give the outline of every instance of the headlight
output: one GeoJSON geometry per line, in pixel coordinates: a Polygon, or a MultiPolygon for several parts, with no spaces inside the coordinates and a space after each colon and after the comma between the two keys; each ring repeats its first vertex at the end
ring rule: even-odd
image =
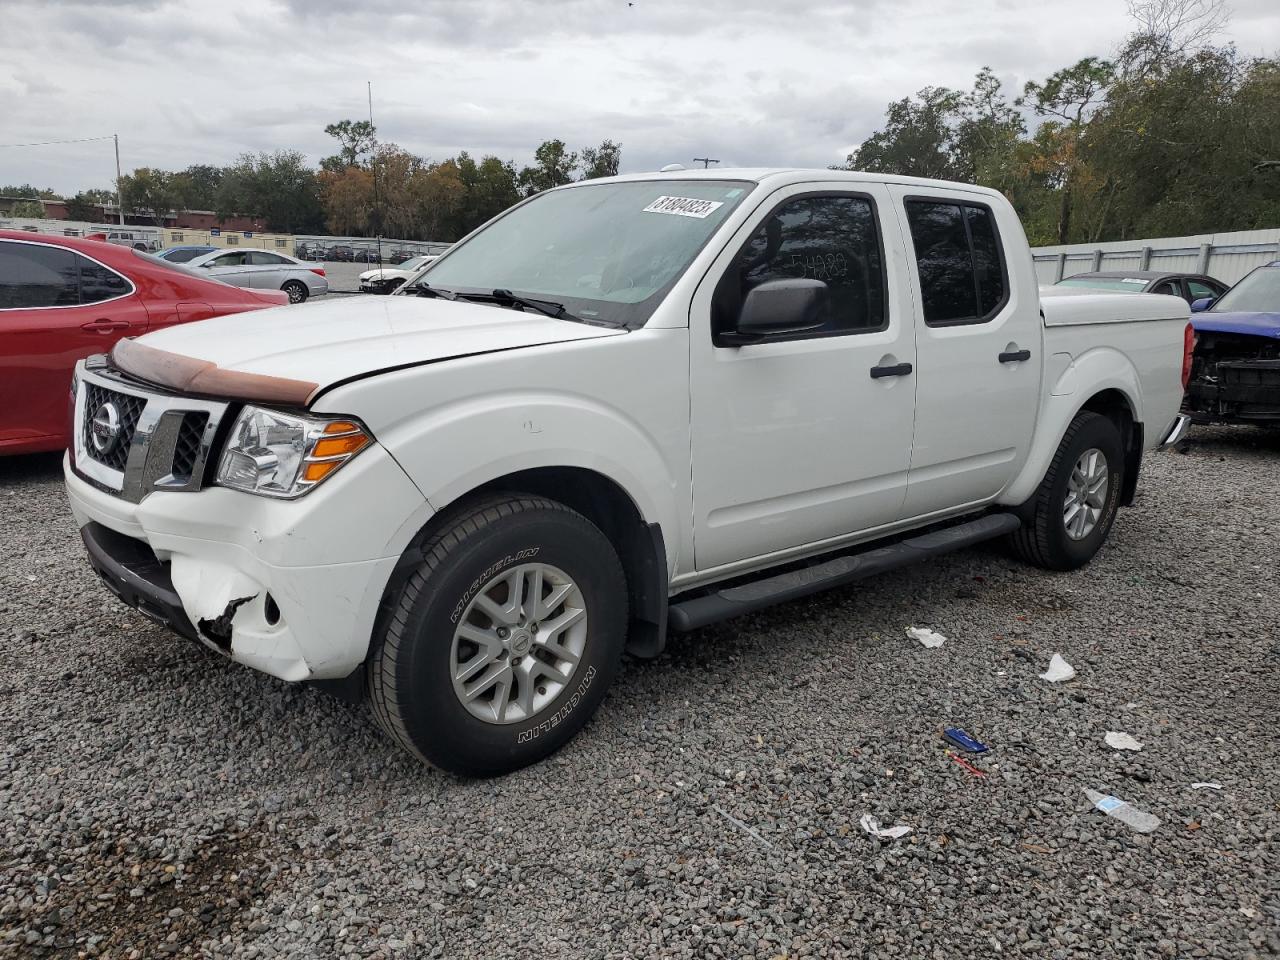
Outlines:
{"type": "Polygon", "coordinates": [[[371,442],[372,438],[361,424],[349,418],[311,418],[247,405],[234,422],[219,463],[216,482],[224,486],[269,497],[292,499],[300,496],[333,474],[371,442]]]}

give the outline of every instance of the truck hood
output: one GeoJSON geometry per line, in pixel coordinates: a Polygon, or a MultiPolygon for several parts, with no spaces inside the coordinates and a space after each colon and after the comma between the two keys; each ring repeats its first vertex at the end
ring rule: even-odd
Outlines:
{"type": "Polygon", "coordinates": [[[306,382],[320,387],[383,370],[496,351],[621,335],[626,331],[587,325],[503,307],[407,296],[381,297],[351,296],[314,304],[283,306],[174,326],[144,336],[137,341],[144,346],[209,363],[224,371],[306,382]]]}
{"type": "Polygon", "coordinates": [[[1191,315],[1191,322],[1196,332],[1209,332],[1251,335],[1280,339],[1280,312],[1225,312],[1217,313],[1208,311],[1191,315]]]}

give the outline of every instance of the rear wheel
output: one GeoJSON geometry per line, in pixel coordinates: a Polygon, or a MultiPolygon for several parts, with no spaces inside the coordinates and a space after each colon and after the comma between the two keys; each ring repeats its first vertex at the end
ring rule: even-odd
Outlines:
{"type": "Polygon", "coordinates": [[[462,775],[503,774],[543,758],[570,740],[597,709],[618,669],[627,627],[627,588],[620,562],[605,535],[587,519],[559,503],[538,497],[515,494],[476,502],[461,509],[421,546],[422,559],[391,600],[389,615],[375,640],[367,671],[370,699],[377,722],[403,747],[433,765],[462,775]]]}
{"type": "Polygon", "coordinates": [[[288,294],[290,303],[295,304],[302,303],[308,298],[309,292],[307,286],[300,281],[295,280],[291,280],[284,283],[281,289],[288,294]]]}
{"type": "Polygon", "coordinates": [[[1120,431],[1110,418],[1084,410],[1071,422],[1040,486],[1027,506],[1023,527],[1009,537],[1014,553],[1029,563],[1049,569],[1066,570],[1078,568],[1091,560],[1106,539],[1116,514],[1123,485],[1124,455],[1120,431]]]}

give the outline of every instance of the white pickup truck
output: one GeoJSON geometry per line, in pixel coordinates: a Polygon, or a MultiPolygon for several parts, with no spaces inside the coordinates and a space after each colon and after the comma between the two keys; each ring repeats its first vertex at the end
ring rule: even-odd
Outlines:
{"type": "Polygon", "coordinates": [[[1190,347],[1187,303],[1175,297],[1092,294],[1039,297],[1031,254],[1013,209],[998,192],[958,184],[830,171],[728,170],[626,176],[575,184],[530,198],[479,229],[409,281],[397,295],[222,317],[129,340],[79,366],[73,387],[74,442],[65,464],[66,487],[92,563],[113,592],[144,614],[238,661],[288,681],[316,681],[343,695],[367,697],[389,736],[429,763],[466,774],[497,774],[537,760],[567,742],[599,706],[624,654],[658,656],[667,636],[998,536],[1028,562],[1061,571],[1083,565],[1100,549],[1119,507],[1132,501],[1143,452],[1176,438],[1190,347]]]}

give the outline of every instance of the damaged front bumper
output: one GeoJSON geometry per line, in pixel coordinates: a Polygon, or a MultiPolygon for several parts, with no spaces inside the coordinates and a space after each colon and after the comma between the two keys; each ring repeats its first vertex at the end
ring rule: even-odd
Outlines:
{"type": "Polygon", "coordinates": [[[1197,423],[1259,424],[1280,424],[1280,341],[1273,338],[1211,333],[1201,335],[1194,354],[1192,372],[1182,410],[1197,423]]]}
{"type": "Polygon", "coordinates": [[[198,492],[153,492],[137,504],[102,490],[73,471],[68,457],[64,471],[68,496],[93,568],[113,593],[148,618],[248,666],[288,681],[340,679],[358,669],[366,654],[383,591],[407,542],[422,522],[427,502],[387,452],[374,447],[347,467],[342,478],[297,501],[276,501],[214,486],[198,492]]]}

